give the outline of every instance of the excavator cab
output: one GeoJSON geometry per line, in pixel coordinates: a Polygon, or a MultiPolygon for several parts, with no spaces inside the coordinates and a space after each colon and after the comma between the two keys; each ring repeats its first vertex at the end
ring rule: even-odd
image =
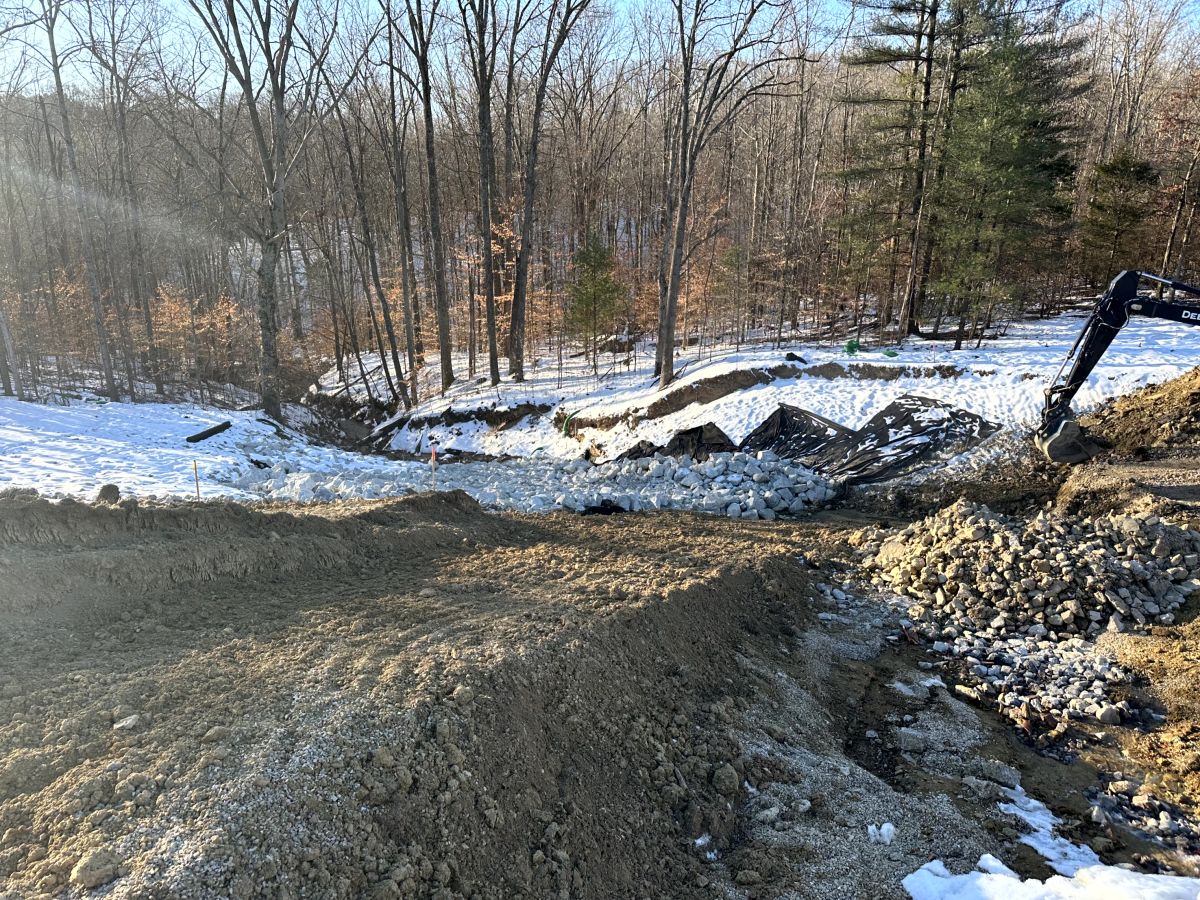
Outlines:
{"type": "Polygon", "coordinates": [[[1040,425],[1033,435],[1033,443],[1052,462],[1063,464],[1078,464],[1094,457],[1103,447],[1088,436],[1077,421],[1071,408],[1071,402],[1121,329],[1135,316],[1164,319],[1190,325],[1200,325],[1200,288],[1148,273],[1130,270],[1122,272],[1113,279],[1085,323],[1075,343],[1046,392],[1046,400],[1040,425]],[[1144,279],[1169,289],[1171,300],[1138,296],[1138,289],[1144,279]],[[1193,304],[1173,302],[1177,293],[1189,294],[1199,299],[1193,304]],[[1064,377],[1069,362],[1071,367],[1064,377]]]}

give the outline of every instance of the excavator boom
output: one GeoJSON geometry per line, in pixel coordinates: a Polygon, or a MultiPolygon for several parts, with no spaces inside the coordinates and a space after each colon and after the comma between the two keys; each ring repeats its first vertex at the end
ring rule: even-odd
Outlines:
{"type": "Polygon", "coordinates": [[[1139,296],[1138,289],[1143,279],[1170,288],[1171,295],[1183,293],[1200,297],[1200,289],[1150,273],[1129,270],[1121,272],[1109,285],[1085,323],[1075,343],[1047,390],[1041,423],[1034,435],[1034,443],[1052,462],[1070,464],[1086,461],[1100,451],[1100,446],[1090,439],[1075,419],[1070,403],[1117,335],[1133,316],[1164,319],[1192,325],[1200,325],[1200,306],[1139,296]]]}

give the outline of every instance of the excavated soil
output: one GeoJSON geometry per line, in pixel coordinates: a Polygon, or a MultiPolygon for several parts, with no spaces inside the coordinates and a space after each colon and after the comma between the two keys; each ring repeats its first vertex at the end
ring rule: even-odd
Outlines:
{"type": "MultiPolygon", "coordinates": [[[[1100,644],[1121,663],[1141,673],[1146,680],[1144,688],[1147,699],[1161,709],[1166,719],[1157,727],[1146,730],[1121,730],[1107,754],[1107,766],[1142,785],[1141,792],[1166,802],[1195,818],[1200,818],[1200,619],[1194,619],[1172,628],[1155,628],[1151,634],[1107,634],[1100,644]]],[[[1099,762],[1105,757],[1099,752],[1094,758],[1099,762]]]]}
{"type": "Polygon", "coordinates": [[[1020,827],[996,809],[994,792],[1023,768],[1030,784],[1074,784],[1058,803],[1080,811],[1089,777],[1032,755],[1010,733],[928,680],[914,651],[893,644],[897,623],[879,603],[816,589],[845,532],[837,523],[755,524],[680,514],[524,517],[488,515],[463,494],[442,494],[389,502],[274,508],[226,504],[93,507],[17,496],[0,502],[0,897],[721,897],[893,897],[903,876],[935,856],[969,869],[982,852],[999,853],[1030,875],[1047,871],[1015,842],[1020,827]],[[895,823],[894,844],[869,843],[868,824],[895,823]],[[922,731],[920,752],[896,744],[901,727],[922,731]]]}
{"type": "Polygon", "coordinates": [[[1073,467],[1058,496],[1056,504],[1071,511],[1091,514],[1117,509],[1152,509],[1175,515],[1200,518],[1200,404],[1200,368],[1164,384],[1151,386],[1110,403],[1081,421],[1091,434],[1112,447],[1087,465],[1073,467]]]}
{"type": "Polygon", "coordinates": [[[625,421],[632,425],[640,421],[662,417],[681,410],[694,403],[707,404],[733,393],[782,378],[794,378],[803,371],[798,367],[781,364],[769,369],[749,370],[737,370],[670,389],[641,410],[601,416],[591,415],[587,413],[571,414],[560,409],[555,415],[555,425],[564,428],[569,418],[571,426],[607,430],[625,421]]]}
{"type": "Polygon", "coordinates": [[[949,365],[927,366],[892,366],[862,362],[808,364],[781,363],[767,368],[750,370],[735,370],[670,389],[642,409],[610,415],[570,414],[562,410],[555,414],[555,424],[561,429],[570,417],[571,426],[608,430],[623,422],[634,426],[640,421],[660,418],[682,410],[692,404],[709,404],[733,393],[777,380],[809,376],[833,381],[843,378],[897,380],[903,377],[958,378],[964,373],[963,369],[949,365]]]}
{"type": "MultiPolygon", "coordinates": [[[[1200,373],[1200,368],[1166,384],[1152,386],[1109,404],[1082,420],[1091,435],[1108,444],[1108,449],[1087,464],[1056,468],[1033,454],[1015,453],[994,465],[983,476],[932,478],[918,485],[885,485],[860,491],[849,499],[854,509],[840,512],[848,525],[884,515],[899,527],[961,499],[986,504],[995,511],[1031,520],[1042,508],[1052,508],[1055,515],[1160,517],[1183,527],[1200,528],[1200,373]]],[[[1193,822],[1200,821],[1200,624],[1200,594],[1178,611],[1174,625],[1102,635],[1098,650],[1135,674],[1131,697],[1137,707],[1157,714],[1118,727],[1086,726],[1070,730],[1066,741],[1040,740],[1044,752],[1078,760],[1081,767],[1095,772],[1088,795],[1107,804],[1125,794],[1124,806],[1136,817],[1146,797],[1151,811],[1165,808],[1193,822]]],[[[1196,875],[1195,859],[1174,853],[1170,840],[1149,840],[1140,830],[1118,824],[1088,841],[1104,855],[1122,847],[1136,865],[1196,875]]]]}
{"type": "MultiPolygon", "coordinates": [[[[1040,482],[1046,488],[1040,498],[1066,514],[1101,516],[1110,513],[1159,516],[1192,528],[1200,527],[1200,368],[1178,378],[1112,401],[1081,421],[1090,434],[1109,446],[1098,457],[1082,465],[1058,468],[1061,484],[1039,462],[1027,468],[1025,487],[1002,475],[995,484],[961,493],[1007,511],[1031,498],[1028,488],[1040,482]]],[[[1151,727],[1122,727],[1096,732],[1081,756],[1102,773],[1102,781],[1133,784],[1135,792],[1157,799],[1196,820],[1200,820],[1200,596],[1194,595],[1171,626],[1102,635],[1098,648],[1137,674],[1137,702],[1161,713],[1161,722],[1151,727]]],[[[1163,856],[1162,848],[1146,847],[1142,858],[1163,856]]],[[[1179,870],[1178,857],[1168,863],[1179,870]]]]}
{"type": "Polygon", "coordinates": [[[1160,385],[1153,385],[1107,404],[1096,413],[1081,420],[1089,432],[1100,437],[1112,445],[1115,456],[1138,456],[1150,450],[1177,447],[1194,447],[1200,440],[1200,367],[1180,377],[1160,385]]]}

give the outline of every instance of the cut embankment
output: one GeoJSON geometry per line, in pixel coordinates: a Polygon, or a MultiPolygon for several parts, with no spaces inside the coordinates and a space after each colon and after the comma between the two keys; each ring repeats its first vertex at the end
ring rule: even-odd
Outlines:
{"type": "MultiPolygon", "coordinates": [[[[658,419],[677,413],[694,404],[706,405],[738,392],[777,381],[807,377],[830,381],[843,379],[895,381],[905,378],[941,379],[962,377],[965,370],[951,365],[923,366],[889,365],[855,362],[828,362],[817,365],[780,364],[759,368],[736,369],[717,375],[688,381],[670,389],[645,404],[616,412],[593,412],[585,408],[569,414],[561,409],[555,415],[555,424],[562,427],[568,423],[577,428],[611,429],[624,421],[633,426],[642,421],[658,419]]],[[[605,402],[596,405],[604,408],[605,402]]]]}

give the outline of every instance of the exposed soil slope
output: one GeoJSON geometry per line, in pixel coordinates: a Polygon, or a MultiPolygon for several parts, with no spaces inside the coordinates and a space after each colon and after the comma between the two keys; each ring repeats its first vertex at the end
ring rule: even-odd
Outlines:
{"type": "Polygon", "coordinates": [[[1200,518],[1200,368],[1177,379],[1149,387],[1111,403],[1082,421],[1091,434],[1112,445],[1112,449],[1085,465],[1073,467],[1058,497],[1057,504],[1073,511],[1093,513],[1119,509],[1147,509],[1200,518]]]}
{"type": "MultiPolygon", "coordinates": [[[[228,506],[95,508],[14,497],[0,503],[0,897],[552,897],[895,896],[902,876],[930,857],[972,862],[1018,836],[990,799],[953,799],[970,760],[974,775],[1005,780],[1015,747],[998,746],[976,713],[933,685],[899,693],[884,684],[874,663],[889,630],[880,607],[816,590],[800,554],[811,552],[818,529],[669,514],[603,518],[491,516],[459,494],[384,503],[281,509],[228,506]],[[895,845],[869,844],[865,826],[887,820],[898,826],[895,845]],[[924,729],[926,745],[900,753],[896,734],[906,726],[924,729]]],[[[885,677],[920,680],[912,665],[897,657],[885,677]]]]}
{"type": "Polygon", "coordinates": [[[1084,425],[1112,444],[1115,456],[1136,456],[1149,450],[1177,447],[1194,447],[1200,440],[1200,369],[1195,369],[1181,377],[1159,385],[1153,385],[1107,404],[1095,414],[1084,418],[1084,425]]]}

